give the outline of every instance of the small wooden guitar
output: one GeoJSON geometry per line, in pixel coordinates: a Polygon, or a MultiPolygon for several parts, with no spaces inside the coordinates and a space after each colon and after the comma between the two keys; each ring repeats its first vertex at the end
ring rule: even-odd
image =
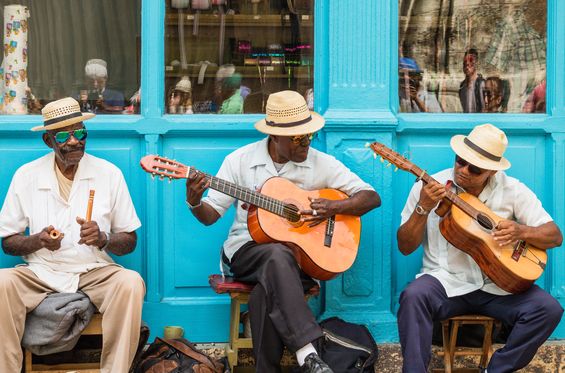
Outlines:
{"type": "MultiPolygon", "coordinates": [[[[303,190],[284,178],[274,177],[267,180],[261,188],[260,192],[249,189],[204,173],[210,184],[210,188],[233,197],[250,205],[248,212],[248,227],[251,237],[258,243],[283,242],[292,249],[298,263],[304,272],[313,277],[322,280],[328,280],[350,268],[356,257],[360,239],[361,220],[359,216],[336,215],[317,225],[310,227],[304,221],[298,210],[310,210],[310,202],[308,198],[323,198],[333,200],[340,200],[348,197],[345,193],[334,189],[325,189],[309,191],[303,190]]],[[[141,159],[140,164],[145,171],[161,178],[178,179],[187,178],[195,169],[166,158],[154,155],[147,155],[141,159]]]]}
{"type": "MultiPolygon", "coordinates": [[[[443,217],[440,223],[440,231],[449,243],[471,256],[483,271],[497,286],[511,293],[521,293],[530,288],[534,281],[541,276],[545,268],[547,260],[546,252],[523,241],[519,242],[515,245],[508,245],[501,247],[493,238],[491,234],[501,220],[504,220],[493,212],[476,197],[467,193],[457,194],[448,190],[446,198],[452,203],[450,212],[443,217]]],[[[373,151],[399,168],[412,173],[425,183],[435,180],[424,171],[399,154],[380,143],[375,142],[369,145],[373,151]]]]}

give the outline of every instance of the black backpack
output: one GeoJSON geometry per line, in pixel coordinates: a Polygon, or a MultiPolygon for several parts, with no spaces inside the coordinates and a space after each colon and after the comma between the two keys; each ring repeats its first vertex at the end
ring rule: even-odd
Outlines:
{"type": "Polygon", "coordinates": [[[157,337],[154,341],[143,354],[132,372],[137,373],[229,373],[229,367],[225,360],[222,362],[214,360],[199,350],[190,342],[183,338],[163,340],[157,337]]]}
{"type": "Polygon", "coordinates": [[[318,339],[314,344],[316,349],[324,362],[326,362],[334,372],[345,373],[370,373],[374,372],[374,365],[378,358],[378,349],[375,341],[366,326],[347,322],[337,317],[333,317],[320,322],[324,336],[318,339]]]}

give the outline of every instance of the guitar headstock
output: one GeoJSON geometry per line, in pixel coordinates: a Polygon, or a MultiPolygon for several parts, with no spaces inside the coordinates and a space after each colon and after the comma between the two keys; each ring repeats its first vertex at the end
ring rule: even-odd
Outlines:
{"type": "Polygon", "coordinates": [[[143,170],[149,173],[153,176],[158,176],[162,179],[169,178],[169,180],[176,179],[187,178],[191,168],[177,161],[156,155],[147,155],[140,160],[140,164],[143,170]]]}
{"type": "Polygon", "coordinates": [[[381,156],[381,160],[385,159],[392,164],[394,164],[396,167],[406,171],[413,172],[414,164],[403,156],[384,145],[378,142],[374,142],[367,145],[373,150],[376,159],[377,154],[381,156]]]}

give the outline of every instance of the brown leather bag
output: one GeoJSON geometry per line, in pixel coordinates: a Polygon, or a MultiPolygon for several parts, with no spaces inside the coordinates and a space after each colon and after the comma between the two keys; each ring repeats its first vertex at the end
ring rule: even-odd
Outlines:
{"type": "Polygon", "coordinates": [[[184,338],[163,340],[157,337],[154,341],[143,354],[138,364],[134,369],[134,373],[229,373],[229,365],[213,359],[197,349],[193,344],[184,338]]]}

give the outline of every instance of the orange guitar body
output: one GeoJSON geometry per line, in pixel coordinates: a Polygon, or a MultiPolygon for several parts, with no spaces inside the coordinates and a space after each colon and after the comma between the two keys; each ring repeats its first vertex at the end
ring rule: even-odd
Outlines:
{"type": "MultiPolygon", "coordinates": [[[[440,230],[443,236],[454,246],[470,255],[486,275],[501,288],[511,293],[520,293],[530,288],[534,281],[542,275],[547,260],[547,255],[545,251],[527,244],[524,251],[516,256],[514,245],[499,246],[489,231],[485,229],[475,220],[456,206],[452,205],[451,212],[444,217],[440,224],[440,230]]],[[[489,217],[496,224],[503,219],[495,214],[477,198],[469,194],[463,193],[458,196],[469,204],[489,217]]]]}
{"type": "MultiPolygon", "coordinates": [[[[293,251],[297,261],[304,272],[313,277],[322,280],[328,280],[349,269],[355,260],[360,240],[361,224],[360,216],[336,215],[331,240],[331,244],[327,247],[327,227],[329,223],[325,221],[313,227],[309,227],[307,222],[300,221],[295,223],[266,210],[251,206],[248,215],[248,229],[253,239],[259,243],[282,242],[288,245],[293,251]]],[[[346,194],[334,189],[326,189],[310,191],[303,190],[286,179],[276,177],[266,180],[260,193],[295,206],[299,209],[310,210],[310,202],[308,197],[335,200],[340,200],[348,198],[346,194]]]]}

